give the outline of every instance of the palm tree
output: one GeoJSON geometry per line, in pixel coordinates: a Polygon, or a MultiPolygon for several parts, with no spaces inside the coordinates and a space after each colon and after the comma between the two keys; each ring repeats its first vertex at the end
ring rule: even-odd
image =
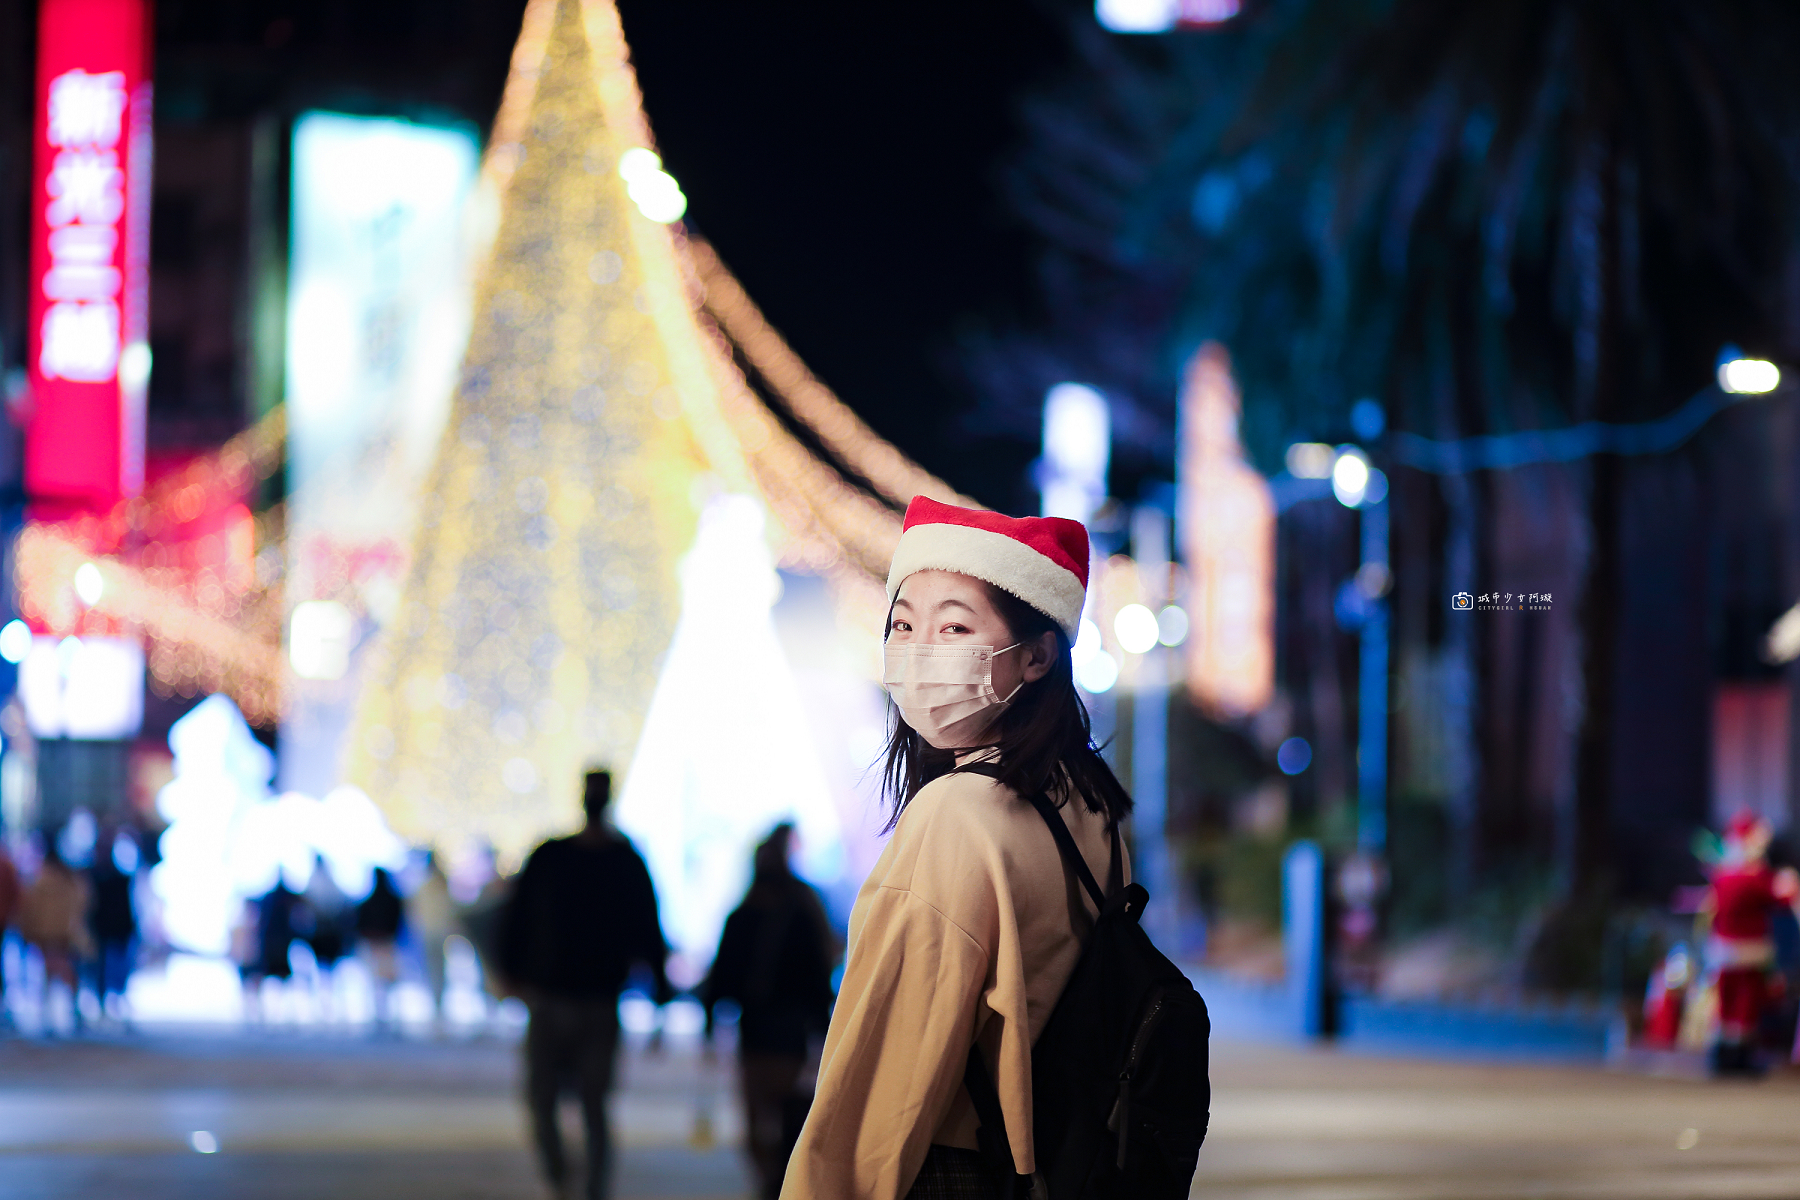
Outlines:
{"type": "MultiPolygon", "coordinates": [[[[1119,280],[1182,263],[1187,294],[1169,318],[1170,356],[1200,335],[1230,344],[1249,400],[1246,434],[1267,466],[1292,436],[1344,437],[1351,400],[1380,396],[1393,428],[1438,439],[1662,416],[1708,383],[1720,346],[1731,342],[1772,354],[1800,352],[1800,92],[1789,79],[1800,47],[1800,8],[1767,0],[1521,0],[1507,4],[1446,4],[1438,0],[1267,0],[1220,34],[1177,35],[1156,48],[1130,49],[1086,33],[1089,99],[1073,88],[1036,102],[1037,143],[1016,174],[1022,207],[1055,247],[1047,257],[1119,280]]],[[[1587,545],[1578,615],[1581,660],[1574,784],[1556,839],[1566,897],[1603,892],[1610,872],[1620,513],[1619,461],[1603,455],[1569,469],[1585,515],[1587,545]]],[[[1476,476],[1438,489],[1448,507],[1477,506],[1492,481],[1476,476]]]]}

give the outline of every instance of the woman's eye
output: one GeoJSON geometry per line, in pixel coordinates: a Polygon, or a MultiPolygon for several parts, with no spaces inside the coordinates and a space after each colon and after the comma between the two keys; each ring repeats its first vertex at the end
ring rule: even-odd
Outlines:
{"type": "Polygon", "coordinates": [[[951,624],[944,627],[944,632],[952,634],[964,634],[969,632],[967,628],[958,624],[951,624]]]}
{"type": "Polygon", "coordinates": [[[910,632],[911,628],[910,624],[904,621],[897,620],[893,622],[891,627],[893,632],[910,632]]]}

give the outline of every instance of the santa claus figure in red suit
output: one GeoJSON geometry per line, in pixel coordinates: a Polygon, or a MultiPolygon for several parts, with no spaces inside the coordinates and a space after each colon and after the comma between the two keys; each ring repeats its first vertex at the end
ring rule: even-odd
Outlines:
{"type": "Polygon", "coordinates": [[[1762,1015],[1769,996],[1774,954],[1770,921],[1780,905],[1793,905],[1800,890],[1800,878],[1791,866],[1775,872],[1765,859],[1772,832],[1763,820],[1748,812],[1734,816],[1725,829],[1719,861],[1711,869],[1707,907],[1712,920],[1706,958],[1716,978],[1719,1021],[1718,1039],[1713,1050],[1713,1067],[1718,1073],[1745,1073],[1757,1070],[1756,1045],[1762,1015]]]}

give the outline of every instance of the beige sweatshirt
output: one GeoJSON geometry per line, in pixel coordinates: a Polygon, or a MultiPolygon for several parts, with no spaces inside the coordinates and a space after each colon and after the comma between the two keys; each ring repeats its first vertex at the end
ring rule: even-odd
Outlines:
{"type": "MultiPolygon", "coordinates": [[[[971,1040],[978,1037],[995,1079],[1018,1171],[1034,1171],[1030,1052],[1071,974],[1094,916],[1092,903],[1064,867],[1049,829],[1029,803],[987,776],[954,773],[928,784],[910,803],[852,908],[848,962],[824,1048],[816,1097],[786,1175],[781,1200],[899,1200],[912,1185],[931,1143],[974,1149],[978,1122],[961,1082],[971,1040]]],[[[1104,818],[1078,800],[1059,810],[1096,878],[1106,887],[1111,849],[1104,818]]]]}

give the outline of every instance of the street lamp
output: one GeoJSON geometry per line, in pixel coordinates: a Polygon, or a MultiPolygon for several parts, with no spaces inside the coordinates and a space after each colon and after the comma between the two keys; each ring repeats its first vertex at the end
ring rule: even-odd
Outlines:
{"type": "Polygon", "coordinates": [[[1719,364],[1717,375],[1720,388],[1727,393],[1747,395],[1761,395],[1774,391],[1781,383],[1781,372],[1775,364],[1767,360],[1739,357],[1733,357],[1719,364]]]}
{"type": "Polygon", "coordinates": [[[1354,508],[1362,504],[1371,475],[1371,470],[1367,458],[1359,448],[1347,447],[1340,450],[1333,465],[1331,479],[1334,496],[1344,506],[1354,508]]]}
{"type": "MultiPolygon", "coordinates": [[[[1338,447],[1330,476],[1334,495],[1340,503],[1361,513],[1362,560],[1353,585],[1360,594],[1358,738],[1358,845],[1365,851],[1378,854],[1384,851],[1387,833],[1388,674],[1390,653],[1389,615],[1385,596],[1390,587],[1388,486],[1385,474],[1371,465],[1366,453],[1355,444],[1338,447]]],[[[1376,413],[1358,412],[1359,433],[1378,437],[1383,424],[1376,413]]]]}

